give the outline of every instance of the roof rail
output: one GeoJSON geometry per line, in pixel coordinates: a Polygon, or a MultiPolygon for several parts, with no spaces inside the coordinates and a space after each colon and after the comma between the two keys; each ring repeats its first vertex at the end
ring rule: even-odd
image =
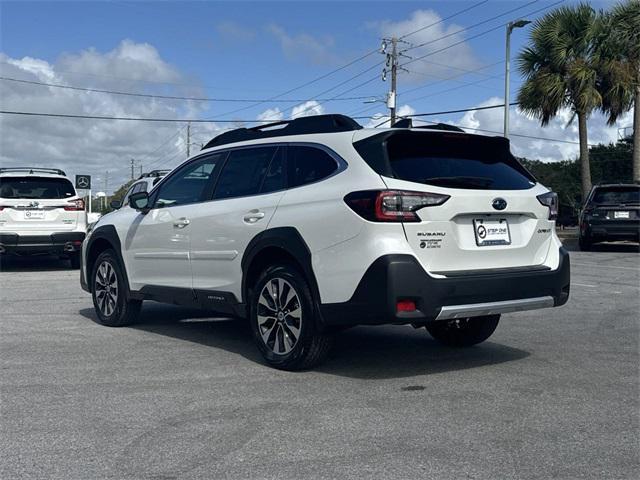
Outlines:
{"type": "Polygon", "coordinates": [[[411,118],[402,118],[394,123],[390,128],[414,128],[432,130],[440,130],[453,131],[465,133],[463,129],[453,125],[443,123],[439,123],[431,125],[413,126],[413,122],[411,118]]]}
{"type": "Polygon", "coordinates": [[[66,176],[65,172],[60,169],[47,168],[33,167],[4,167],[0,169],[0,173],[15,172],[28,172],[30,175],[36,172],[41,173],[51,173],[66,176]]]}
{"type": "Polygon", "coordinates": [[[227,144],[250,140],[292,135],[354,131],[363,128],[356,121],[347,116],[338,114],[321,115],[302,117],[296,119],[271,123],[250,128],[239,128],[221,134],[215,137],[206,144],[202,149],[206,149],[227,144]]]}
{"type": "Polygon", "coordinates": [[[158,170],[153,170],[149,172],[146,172],[139,176],[138,179],[146,178],[151,177],[160,177],[168,174],[171,170],[169,169],[156,169],[158,170]]]}

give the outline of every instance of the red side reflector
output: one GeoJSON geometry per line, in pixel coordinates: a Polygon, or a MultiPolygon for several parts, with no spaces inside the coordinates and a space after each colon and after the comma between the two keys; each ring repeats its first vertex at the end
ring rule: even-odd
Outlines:
{"type": "Polygon", "coordinates": [[[396,305],[397,312],[411,312],[416,310],[416,305],[414,301],[412,300],[401,300],[397,301],[397,307],[396,305]]]}

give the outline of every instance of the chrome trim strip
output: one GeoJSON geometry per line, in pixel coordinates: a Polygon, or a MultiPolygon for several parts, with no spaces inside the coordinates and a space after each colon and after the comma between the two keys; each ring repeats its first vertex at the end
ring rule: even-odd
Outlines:
{"type": "Polygon", "coordinates": [[[554,299],[550,296],[532,298],[493,302],[447,306],[443,306],[435,320],[443,320],[491,315],[504,313],[554,307],[554,299]]]}

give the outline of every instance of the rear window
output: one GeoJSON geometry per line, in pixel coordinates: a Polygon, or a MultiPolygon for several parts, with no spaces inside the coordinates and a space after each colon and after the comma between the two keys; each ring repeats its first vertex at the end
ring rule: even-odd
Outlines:
{"type": "Polygon", "coordinates": [[[71,182],[64,178],[22,177],[0,177],[0,197],[5,198],[28,199],[62,199],[75,196],[75,191],[71,182]]]}
{"type": "Polygon", "coordinates": [[[624,187],[600,187],[595,190],[592,202],[600,204],[640,204],[640,187],[632,187],[634,186],[624,187]]]}
{"type": "Polygon", "coordinates": [[[416,132],[394,132],[381,139],[382,158],[375,159],[376,149],[370,145],[355,146],[367,162],[380,174],[418,183],[446,187],[467,189],[518,190],[529,189],[535,185],[535,179],[509,152],[508,145],[503,139],[461,134],[436,134],[416,132]]]}

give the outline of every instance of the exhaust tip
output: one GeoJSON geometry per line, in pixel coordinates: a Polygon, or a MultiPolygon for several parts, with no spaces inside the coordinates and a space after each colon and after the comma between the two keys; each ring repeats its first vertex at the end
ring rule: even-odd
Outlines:
{"type": "Polygon", "coordinates": [[[65,252],[71,252],[75,251],[75,248],[73,244],[69,242],[65,244],[64,249],[65,252]]]}

